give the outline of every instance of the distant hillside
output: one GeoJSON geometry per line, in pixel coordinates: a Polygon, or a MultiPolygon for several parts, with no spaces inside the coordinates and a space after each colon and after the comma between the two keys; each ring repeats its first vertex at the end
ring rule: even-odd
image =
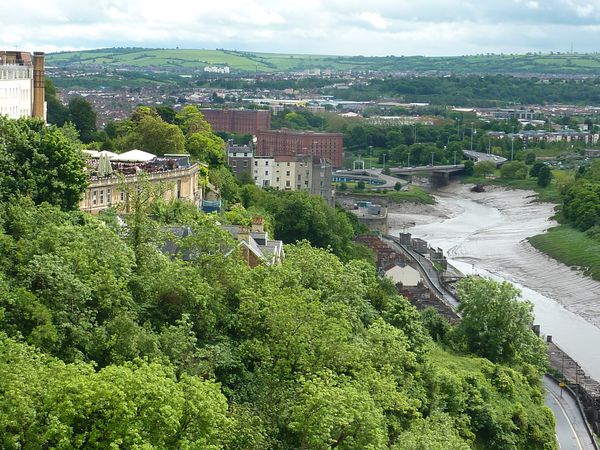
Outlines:
{"type": "Polygon", "coordinates": [[[355,71],[364,70],[396,72],[401,71],[423,73],[455,73],[459,74],[476,73],[537,74],[600,75],[600,53],[586,54],[566,53],[552,54],[502,55],[479,55],[450,57],[396,56],[379,57],[316,55],[261,53],[224,50],[155,49],[134,48],[114,48],[83,51],[48,54],[48,65],[76,68],[95,67],[107,67],[137,69],[168,69],[183,72],[202,70],[206,66],[229,66],[232,73],[281,72],[315,69],[341,71],[355,71]]]}

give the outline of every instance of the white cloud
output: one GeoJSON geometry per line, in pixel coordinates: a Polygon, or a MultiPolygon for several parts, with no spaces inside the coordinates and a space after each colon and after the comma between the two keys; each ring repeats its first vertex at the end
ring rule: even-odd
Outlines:
{"type": "Polygon", "coordinates": [[[482,0],[457,0],[453,2],[438,0],[371,0],[368,4],[361,0],[219,0],[95,0],[91,2],[76,0],[31,0],[16,7],[8,1],[0,2],[0,48],[22,48],[26,50],[47,50],[127,46],[211,48],[219,47],[261,51],[375,55],[400,54],[450,55],[474,53],[566,50],[565,46],[573,40],[578,51],[596,51],[595,44],[600,39],[600,0],[516,0],[510,1],[482,0]]]}

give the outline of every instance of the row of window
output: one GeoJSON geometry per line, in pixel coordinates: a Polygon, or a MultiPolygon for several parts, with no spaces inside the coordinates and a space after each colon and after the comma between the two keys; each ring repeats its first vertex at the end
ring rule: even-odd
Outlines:
{"type": "MultiPolygon", "coordinates": [[[[92,206],[105,205],[112,206],[112,189],[101,189],[99,190],[92,190],[92,206]]],[[[125,201],[125,192],[121,191],[120,194],[120,201],[123,202],[125,201]]]]}

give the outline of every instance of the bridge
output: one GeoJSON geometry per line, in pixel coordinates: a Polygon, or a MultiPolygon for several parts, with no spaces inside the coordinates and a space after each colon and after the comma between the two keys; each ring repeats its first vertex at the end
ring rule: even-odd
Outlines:
{"type": "Polygon", "coordinates": [[[475,162],[486,161],[491,161],[498,167],[504,164],[508,160],[505,158],[497,155],[466,150],[464,150],[463,153],[466,158],[474,160],[475,162]]]}

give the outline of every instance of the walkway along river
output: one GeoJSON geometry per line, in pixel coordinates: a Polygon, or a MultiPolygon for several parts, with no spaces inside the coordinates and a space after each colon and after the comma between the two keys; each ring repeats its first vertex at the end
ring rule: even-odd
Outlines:
{"type": "Polygon", "coordinates": [[[471,193],[468,186],[454,183],[439,190],[435,194],[438,203],[433,206],[406,206],[389,212],[390,233],[397,236],[400,231],[409,230],[414,236],[427,240],[431,246],[442,248],[448,257],[450,263],[466,274],[473,273],[498,279],[510,281],[523,291],[523,297],[534,303],[535,322],[541,325],[542,334],[552,335],[555,342],[575,359],[592,378],[600,379],[600,284],[537,251],[527,242],[526,238],[540,233],[555,224],[549,219],[553,214],[553,205],[534,201],[534,192],[499,188],[488,188],[486,193],[471,193]]]}

